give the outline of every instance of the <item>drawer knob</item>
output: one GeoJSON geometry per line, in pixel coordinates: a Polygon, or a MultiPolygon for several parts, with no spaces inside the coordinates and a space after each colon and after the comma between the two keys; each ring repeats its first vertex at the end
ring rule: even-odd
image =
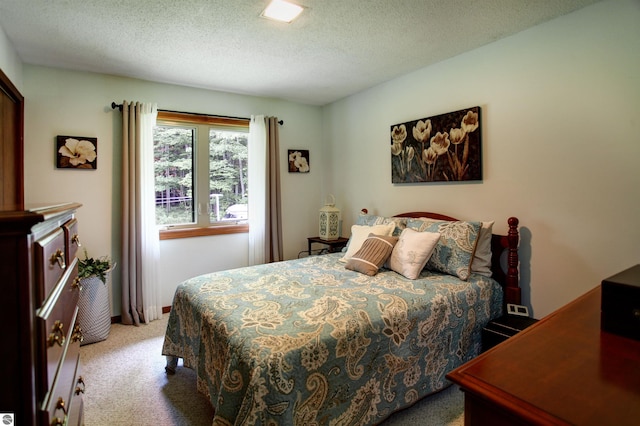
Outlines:
{"type": "Polygon", "coordinates": [[[78,324],[76,324],[73,331],[71,338],[74,343],[79,341],[80,342],[84,341],[83,340],[83,332],[81,326],[78,324]]]}
{"type": "Polygon", "coordinates": [[[55,410],[62,410],[62,411],[64,415],[63,419],[59,419],[58,417],[54,417],[51,422],[51,426],[57,426],[66,425],[67,421],[67,413],[66,404],[64,400],[60,397],[59,396],[56,406],[55,410]]]}
{"type": "Polygon", "coordinates": [[[85,384],[82,376],[79,376],[78,380],[77,381],[77,385],[75,389],[75,395],[84,394],[85,392],[85,384]]]}
{"type": "Polygon", "coordinates": [[[56,410],[62,410],[66,417],[67,414],[66,403],[63,398],[59,397],[57,402],[56,405],[56,410]]]}
{"type": "Polygon", "coordinates": [[[78,291],[82,291],[83,287],[81,283],[81,279],[79,277],[75,277],[72,284],[72,289],[77,289],[78,291]]]}
{"type": "Polygon", "coordinates": [[[65,344],[64,327],[61,321],[57,320],[54,324],[52,328],[52,332],[50,334],[48,338],[48,346],[50,347],[57,343],[61,347],[65,344]]]}
{"type": "Polygon", "coordinates": [[[51,256],[50,261],[51,265],[55,265],[56,263],[58,264],[60,268],[64,270],[66,266],[64,258],[64,253],[59,249],[51,256]]]}
{"type": "Polygon", "coordinates": [[[79,238],[78,234],[74,234],[71,239],[71,241],[74,245],[75,243],[77,247],[82,247],[82,245],[79,238]]]}

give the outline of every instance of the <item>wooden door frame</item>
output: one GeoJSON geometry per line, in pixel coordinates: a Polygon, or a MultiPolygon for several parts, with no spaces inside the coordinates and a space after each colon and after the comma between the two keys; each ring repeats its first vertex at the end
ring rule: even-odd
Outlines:
{"type": "Polygon", "coordinates": [[[0,159],[2,163],[0,177],[2,181],[2,197],[0,197],[0,211],[13,210],[24,210],[24,204],[24,97],[0,68],[0,92],[2,105],[0,105],[0,123],[2,128],[0,132],[0,159]],[[6,106],[10,106],[15,106],[15,111],[7,111],[6,106]],[[9,123],[10,119],[14,123],[9,123]]]}

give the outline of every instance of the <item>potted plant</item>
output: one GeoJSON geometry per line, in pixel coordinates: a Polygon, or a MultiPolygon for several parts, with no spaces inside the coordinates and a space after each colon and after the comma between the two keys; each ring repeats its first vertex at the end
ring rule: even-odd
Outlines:
{"type": "Polygon", "coordinates": [[[85,258],[79,260],[79,266],[78,277],[81,279],[89,278],[94,276],[100,279],[105,285],[107,275],[112,269],[114,266],[111,260],[108,256],[103,256],[98,258],[88,257],[86,249],[84,251],[85,258]]]}
{"type": "Polygon", "coordinates": [[[108,336],[110,330],[111,320],[111,311],[109,301],[109,290],[106,284],[108,275],[116,266],[107,255],[97,258],[89,257],[85,248],[84,252],[85,258],[79,259],[78,268],[78,277],[83,290],[80,293],[78,305],[78,323],[82,330],[82,345],[105,340],[108,336]]]}

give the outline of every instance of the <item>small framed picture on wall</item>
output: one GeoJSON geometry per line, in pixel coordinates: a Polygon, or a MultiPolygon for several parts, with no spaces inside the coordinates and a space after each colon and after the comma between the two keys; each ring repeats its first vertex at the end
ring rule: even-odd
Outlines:
{"type": "Polygon", "coordinates": [[[293,149],[288,149],[288,171],[291,173],[307,173],[310,171],[310,167],[309,150],[293,149]]]}
{"type": "Polygon", "coordinates": [[[93,170],[97,169],[97,138],[93,137],[63,136],[58,135],[56,139],[56,168],[85,169],[93,170]]]}

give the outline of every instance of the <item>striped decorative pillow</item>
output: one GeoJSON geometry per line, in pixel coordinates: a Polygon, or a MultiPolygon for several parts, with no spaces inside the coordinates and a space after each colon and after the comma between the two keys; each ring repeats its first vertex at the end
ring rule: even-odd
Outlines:
{"type": "Polygon", "coordinates": [[[359,250],[350,258],[345,266],[348,269],[353,270],[371,276],[376,275],[380,267],[384,264],[391,254],[395,245],[399,237],[377,235],[370,233],[363,243],[359,250]]]}

